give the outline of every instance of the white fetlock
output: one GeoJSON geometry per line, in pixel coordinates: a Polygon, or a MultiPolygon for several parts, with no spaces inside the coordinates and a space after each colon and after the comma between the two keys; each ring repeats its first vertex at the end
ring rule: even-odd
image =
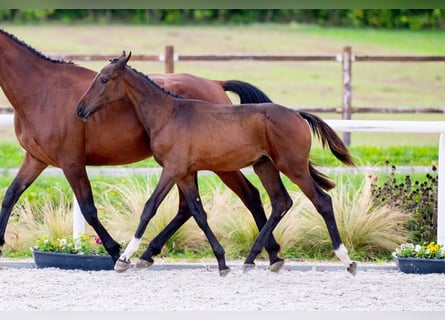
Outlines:
{"type": "Polygon", "coordinates": [[[357,267],[357,263],[350,260],[349,255],[348,257],[348,252],[344,245],[342,243],[336,251],[335,249],[335,253],[336,255],[340,260],[347,268],[347,271],[351,274],[355,276],[356,275],[357,267]]]}

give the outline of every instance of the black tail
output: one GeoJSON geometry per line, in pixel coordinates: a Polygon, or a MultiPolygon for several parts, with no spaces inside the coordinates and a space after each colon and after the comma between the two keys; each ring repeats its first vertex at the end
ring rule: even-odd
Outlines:
{"type": "MultiPolygon", "coordinates": [[[[355,166],[352,157],[341,139],[337,134],[327,123],[317,116],[303,111],[298,111],[303,118],[307,121],[313,132],[321,141],[323,148],[327,144],[335,157],[348,166],[355,166]]],[[[329,180],[327,176],[315,169],[311,162],[309,165],[311,175],[320,187],[327,191],[335,187],[335,183],[329,180]]]]}
{"type": "Polygon", "coordinates": [[[321,141],[324,148],[327,144],[334,155],[339,160],[343,163],[349,166],[355,166],[352,157],[349,152],[347,148],[341,139],[337,134],[327,123],[317,116],[313,114],[301,111],[297,111],[308,123],[311,128],[313,132],[321,141]]]}
{"type": "Polygon", "coordinates": [[[223,83],[223,89],[226,91],[230,91],[237,94],[239,96],[241,104],[260,103],[268,103],[272,102],[270,98],[262,91],[253,85],[246,82],[241,81],[237,80],[229,80],[224,82],[223,83]]]}

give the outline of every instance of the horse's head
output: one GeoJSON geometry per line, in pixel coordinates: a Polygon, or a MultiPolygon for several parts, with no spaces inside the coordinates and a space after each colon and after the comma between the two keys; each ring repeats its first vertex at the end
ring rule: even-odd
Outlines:
{"type": "Polygon", "coordinates": [[[127,63],[131,56],[131,51],[127,57],[124,51],[120,57],[110,60],[110,64],[106,65],[95,77],[87,90],[78,102],[77,111],[77,115],[82,119],[86,120],[93,114],[106,106],[107,103],[113,102],[123,98],[126,95],[123,84],[123,78],[118,76],[122,74],[122,73],[127,63]]]}

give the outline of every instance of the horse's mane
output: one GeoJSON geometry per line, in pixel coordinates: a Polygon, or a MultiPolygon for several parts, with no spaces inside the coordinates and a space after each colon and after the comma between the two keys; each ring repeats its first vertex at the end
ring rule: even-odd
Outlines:
{"type": "Polygon", "coordinates": [[[178,95],[172,92],[167,90],[159,85],[147,75],[137,70],[132,67],[127,65],[128,68],[137,74],[141,76],[150,83],[156,87],[163,92],[169,95],[170,96],[177,98],[184,99],[185,97],[178,95]]]}
{"type": "Polygon", "coordinates": [[[47,56],[46,56],[37,50],[33,48],[24,42],[25,41],[20,40],[15,36],[9,33],[2,29],[0,29],[0,33],[4,34],[5,35],[12,40],[21,46],[27,49],[34,54],[39,57],[47,61],[49,61],[55,63],[59,63],[63,64],[65,63],[70,64],[74,64],[70,61],[68,62],[63,60],[57,59],[53,59],[47,56]]]}

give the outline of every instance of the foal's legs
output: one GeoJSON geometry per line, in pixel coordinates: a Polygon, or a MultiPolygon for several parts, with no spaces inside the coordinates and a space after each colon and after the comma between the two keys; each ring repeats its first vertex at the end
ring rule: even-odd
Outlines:
{"type": "MultiPolygon", "coordinates": [[[[234,172],[215,172],[229,188],[237,194],[252,214],[259,230],[263,227],[267,220],[261,201],[259,192],[245,177],[239,170],[234,172]]],[[[178,212],[171,222],[166,226],[164,230],[151,241],[146,251],[141,256],[135,267],[145,268],[153,265],[153,256],[159,254],[163,246],[174,233],[191,217],[191,213],[180,189],[179,190],[180,198],[178,212]]],[[[271,270],[276,272],[283,264],[283,259],[279,258],[278,254],[280,247],[272,235],[266,241],[265,247],[269,255],[271,270]]],[[[272,166],[272,170],[277,171],[272,166]]]]}
{"type": "Polygon", "coordinates": [[[13,208],[13,207],[23,193],[35,180],[48,165],[34,158],[28,153],[26,153],[22,164],[16,176],[6,191],[2,204],[0,215],[0,257],[1,255],[1,249],[5,242],[5,233],[8,221],[13,208]]]}
{"type": "MultiPolygon", "coordinates": [[[[215,172],[228,187],[239,196],[251,213],[259,230],[263,227],[267,220],[261,201],[260,195],[258,191],[240,171],[232,172],[215,172]]],[[[140,257],[136,265],[137,268],[145,268],[150,267],[153,263],[153,256],[159,254],[163,246],[170,238],[191,216],[190,210],[180,189],[179,190],[179,207],[177,215],[173,219],[150,243],[148,247],[140,257]]],[[[269,255],[270,267],[272,271],[277,271],[284,263],[283,259],[279,258],[278,255],[280,248],[272,234],[267,240],[265,246],[269,255]]]]}
{"type": "Polygon", "coordinates": [[[207,215],[203,208],[201,199],[199,195],[197,181],[197,177],[196,173],[186,176],[178,182],[178,186],[182,191],[190,209],[190,211],[195,220],[206,236],[211,246],[218,263],[219,271],[220,275],[224,276],[228,274],[230,270],[226,264],[225,257],[225,253],[223,248],[210,228],[207,221],[207,215]]]}
{"type": "MultiPolygon", "coordinates": [[[[248,256],[245,261],[244,266],[244,270],[246,271],[254,267],[254,260],[261,251],[266,241],[272,237],[272,232],[275,227],[288,210],[291,208],[293,202],[286,190],[281,180],[279,173],[271,162],[267,158],[263,158],[256,162],[253,167],[255,172],[259,177],[266,191],[269,195],[272,207],[272,211],[271,215],[266,223],[262,228],[250,251],[248,256]]],[[[270,270],[277,272],[285,262],[281,259],[270,265],[270,270]]]]}
{"type": "Polygon", "coordinates": [[[130,265],[130,258],[138,249],[143,235],[150,220],[152,219],[161,203],[173,186],[175,182],[175,177],[171,175],[164,169],[161,174],[159,181],[153,192],[147,201],[142,212],[138,226],[134,236],[126,248],[123,254],[119,258],[115,264],[114,270],[118,272],[126,271],[130,265]]]}
{"type": "MultiPolygon", "coordinates": [[[[234,172],[215,172],[229,188],[237,194],[251,213],[259,230],[261,230],[267,221],[267,218],[263,207],[258,189],[254,187],[246,177],[239,171],[234,172]]],[[[266,239],[265,246],[267,252],[268,252],[271,270],[275,270],[280,264],[280,268],[283,264],[283,259],[277,256],[280,250],[280,246],[276,241],[272,234],[266,239]]],[[[273,178],[277,179],[279,184],[281,181],[278,173],[268,158],[264,158],[260,161],[268,162],[268,164],[264,166],[263,170],[272,173],[276,173],[273,178]]]]}
{"type": "Polygon", "coordinates": [[[178,211],[175,217],[170,222],[150,243],[148,247],[140,257],[137,262],[136,265],[137,268],[145,268],[149,267],[154,263],[153,256],[159,254],[162,248],[165,244],[182,225],[186,223],[191,216],[191,213],[187,203],[181,190],[178,187],[179,195],[179,206],[178,211]]]}

